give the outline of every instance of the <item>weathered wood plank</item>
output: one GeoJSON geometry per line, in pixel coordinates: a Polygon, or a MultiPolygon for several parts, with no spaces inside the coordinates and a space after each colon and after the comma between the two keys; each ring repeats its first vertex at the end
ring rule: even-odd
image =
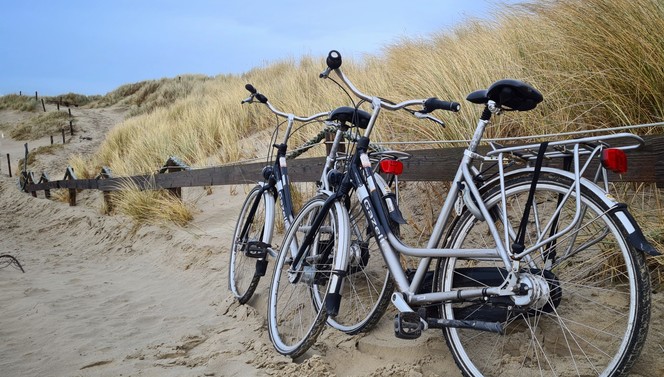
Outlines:
{"type": "MultiPolygon", "coordinates": [[[[166,174],[160,174],[129,177],[118,177],[102,179],[68,179],[27,185],[25,190],[29,192],[62,188],[71,189],[96,189],[109,192],[125,189],[129,185],[142,189],[167,189],[185,187],[211,186],[252,183],[262,179],[261,172],[265,162],[256,163],[232,165],[170,172],[166,174]]],[[[447,148],[410,151],[412,158],[404,162],[404,172],[400,178],[405,181],[452,181],[462,155],[464,148],[447,148]]],[[[629,166],[628,172],[620,177],[613,175],[611,179],[620,181],[654,183],[664,187],[664,135],[643,137],[646,141],[645,147],[628,152],[629,166]]],[[[326,159],[322,158],[300,158],[288,161],[289,174],[292,182],[311,182],[319,180],[326,159]]]]}

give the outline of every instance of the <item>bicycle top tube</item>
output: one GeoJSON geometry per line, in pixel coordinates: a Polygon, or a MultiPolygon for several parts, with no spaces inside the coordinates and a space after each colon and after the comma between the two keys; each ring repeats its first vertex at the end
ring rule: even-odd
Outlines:
{"type": "Polygon", "coordinates": [[[321,117],[329,115],[330,112],[323,112],[312,115],[307,117],[297,116],[295,114],[289,113],[284,112],[277,109],[270,103],[266,96],[260,93],[250,84],[246,84],[245,87],[251,94],[248,98],[244,99],[241,103],[253,103],[255,99],[264,104],[275,114],[278,116],[286,118],[292,121],[293,120],[301,122],[308,122],[316,119],[321,117]]]}

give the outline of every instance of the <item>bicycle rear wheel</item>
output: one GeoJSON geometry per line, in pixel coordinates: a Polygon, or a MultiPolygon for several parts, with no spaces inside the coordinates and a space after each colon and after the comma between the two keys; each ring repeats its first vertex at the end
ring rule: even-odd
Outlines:
{"type": "Polygon", "coordinates": [[[266,263],[266,257],[257,258],[249,256],[248,250],[249,246],[257,247],[270,243],[274,218],[274,200],[269,197],[266,201],[265,194],[261,195],[261,186],[256,186],[249,193],[242,207],[234,232],[231,248],[228,279],[229,288],[240,304],[246,303],[253,295],[261,276],[256,274],[257,266],[261,263],[266,263]],[[253,215],[251,211],[253,206],[256,206],[253,215]]]}
{"type": "MultiPolygon", "coordinates": [[[[589,189],[581,193],[581,220],[570,232],[531,254],[530,264],[520,270],[549,287],[547,302],[518,306],[509,297],[443,304],[443,316],[450,319],[470,319],[504,323],[505,335],[483,333],[473,330],[450,328],[443,331],[456,362],[465,376],[611,376],[625,374],[639,355],[646,337],[650,314],[650,281],[643,254],[633,249],[627,242],[621,225],[608,212],[607,205],[589,189]]],[[[563,199],[573,182],[567,177],[544,172],[538,182],[526,233],[526,249],[543,233],[548,234],[547,225],[558,210],[557,230],[570,224],[576,211],[575,194],[563,199]]],[[[474,261],[451,258],[441,264],[439,288],[444,291],[462,287],[498,286],[507,273],[501,261],[474,261]]],[[[452,228],[449,248],[492,247],[496,244],[484,225],[466,210],[452,228]]],[[[533,177],[527,174],[510,179],[506,184],[507,209],[512,226],[518,226],[533,177]]],[[[498,185],[485,191],[482,197],[502,234],[500,189],[498,185]]]]}
{"type": "Polygon", "coordinates": [[[306,352],[314,343],[324,327],[327,314],[324,305],[316,306],[312,302],[315,293],[324,298],[334,270],[335,260],[340,252],[345,252],[348,246],[340,234],[348,231],[347,219],[342,218],[348,214],[339,212],[340,206],[334,205],[323,214],[323,221],[306,251],[301,266],[297,268],[293,266],[292,250],[297,250],[304,240],[316,217],[323,209],[326,196],[317,196],[304,205],[288,229],[279,253],[271,282],[268,305],[268,333],[275,348],[279,353],[295,358],[306,352]]]}

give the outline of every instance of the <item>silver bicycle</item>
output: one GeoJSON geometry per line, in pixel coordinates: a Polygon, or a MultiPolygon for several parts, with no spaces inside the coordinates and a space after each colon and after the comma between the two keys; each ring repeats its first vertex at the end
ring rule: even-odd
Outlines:
{"type": "MultiPolygon", "coordinates": [[[[287,143],[293,131],[294,123],[324,122],[335,133],[319,182],[321,192],[329,192],[334,189],[348,156],[347,150],[353,143],[343,144],[344,139],[354,140],[352,130],[365,128],[370,117],[368,113],[349,107],[341,107],[329,112],[320,113],[307,117],[300,117],[277,110],[264,95],[248,84],[247,88],[251,94],[243,103],[252,103],[256,100],[265,105],[278,117],[287,119],[282,144],[271,143],[276,151],[272,164],[265,167],[262,173],[264,181],[260,182],[249,192],[241,209],[234,233],[231,247],[228,282],[229,288],[241,304],[246,303],[253,295],[260,279],[266,274],[269,257],[275,258],[274,232],[277,202],[281,207],[281,214],[286,228],[293,220],[294,209],[286,160],[288,147],[287,143]]],[[[328,319],[330,325],[349,334],[353,334],[368,330],[377,323],[388,304],[393,288],[393,284],[383,260],[377,256],[378,250],[359,205],[349,200],[344,205],[350,215],[351,232],[350,247],[354,254],[350,268],[353,272],[346,281],[344,295],[349,303],[337,317],[328,319]]],[[[380,191],[390,197],[390,203],[397,204],[397,196],[391,192],[390,185],[398,191],[397,177],[401,172],[400,161],[408,157],[406,153],[395,151],[373,151],[370,156],[377,169],[375,179],[381,182],[380,191]]],[[[326,291],[321,287],[307,297],[318,305],[326,291]]],[[[308,208],[322,196],[318,195],[303,206],[308,208]]],[[[321,249],[331,248],[331,243],[320,240],[321,249]]],[[[398,223],[392,220],[392,229],[398,233],[398,223]]],[[[273,138],[277,137],[277,131],[283,123],[278,123],[273,138]]]]}
{"type": "Polygon", "coordinates": [[[306,117],[302,117],[280,111],[271,104],[265,95],[258,92],[251,84],[247,84],[246,88],[251,94],[242,103],[252,103],[256,100],[265,105],[278,117],[286,118],[286,126],[282,143],[277,144],[275,140],[279,129],[283,122],[278,122],[271,143],[277,154],[268,156],[268,161],[272,161],[272,165],[268,165],[262,170],[263,181],[259,182],[248,194],[242,207],[234,232],[230,255],[228,286],[233,294],[241,304],[246,303],[253,295],[260,279],[266,273],[268,262],[268,256],[276,257],[276,253],[272,244],[275,225],[277,197],[281,206],[281,214],[286,227],[290,224],[294,215],[293,203],[290,188],[290,180],[287,168],[286,157],[288,148],[287,143],[293,130],[293,126],[295,122],[307,123],[321,120],[330,113],[325,112],[306,117]]]}
{"type": "MultiPolygon", "coordinates": [[[[456,110],[459,104],[434,99],[405,101],[394,105],[359,91],[341,71],[341,55],[333,50],[327,58],[328,68],[320,75],[327,78],[333,71],[356,96],[371,103],[374,110],[338,190],[320,205],[319,213],[330,213],[333,234],[339,244],[324,304],[318,308],[320,315],[331,315],[344,302],[339,296],[350,258],[348,245],[349,219],[341,204],[352,190],[373,227],[373,234],[397,287],[390,300],[399,312],[394,322],[396,337],[413,339],[429,328],[441,328],[455,361],[465,376],[588,376],[616,376],[626,374],[639,355],[645,341],[650,317],[650,282],[644,254],[659,255],[646,239],[625,205],[615,201],[609,192],[609,170],[620,174],[626,170],[626,151],[644,145],[640,137],[625,133],[512,147],[493,145],[491,151],[482,155],[477,150],[490,119],[509,110],[530,111],[542,101],[542,95],[529,84],[515,80],[499,80],[486,89],[471,93],[466,100],[484,107],[474,134],[463,156],[426,248],[407,247],[392,230],[365,149],[381,109],[396,110],[421,106],[413,115],[436,120],[429,113],[435,109],[456,110]],[[414,275],[411,279],[398,260],[400,254],[422,258],[414,275]],[[432,292],[418,293],[430,269],[435,273],[432,292]]],[[[300,212],[290,227],[280,253],[291,253],[290,243],[295,242],[298,251],[274,275],[286,274],[290,285],[309,285],[318,267],[305,257],[317,235],[330,233],[317,216],[301,228],[308,213],[300,212]],[[301,239],[293,237],[298,231],[306,234],[301,239]]],[[[314,343],[317,329],[314,325],[299,337],[314,343]]],[[[277,304],[270,308],[270,321],[278,317],[277,304]]],[[[283,297],[270,295],[275,302],[283,297]]]]}

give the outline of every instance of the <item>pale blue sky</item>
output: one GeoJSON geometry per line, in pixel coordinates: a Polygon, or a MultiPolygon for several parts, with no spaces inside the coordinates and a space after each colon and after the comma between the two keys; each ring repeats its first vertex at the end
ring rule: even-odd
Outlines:
{"type": "Polygon", "coordinates": [[[404,37],[415,38],[446,30],[468,18],[491,18],[490,10],[517,0],[440,0],[436,1],[354,0],[319,1],[315,0],[246,1],[198,0],[62,0],[10,0],[3,3],[0,15],[0,95],[22,92],[55,95],[71,92],[86,94],[105,94],[123,84],[191,73],[213,76],[220,74],[237,74],[280,60],[308,55],[323,57],[331,49],[337,49],[345,55],[360,58],[365,54],[379,54],[382,48],[404,37]]]}

